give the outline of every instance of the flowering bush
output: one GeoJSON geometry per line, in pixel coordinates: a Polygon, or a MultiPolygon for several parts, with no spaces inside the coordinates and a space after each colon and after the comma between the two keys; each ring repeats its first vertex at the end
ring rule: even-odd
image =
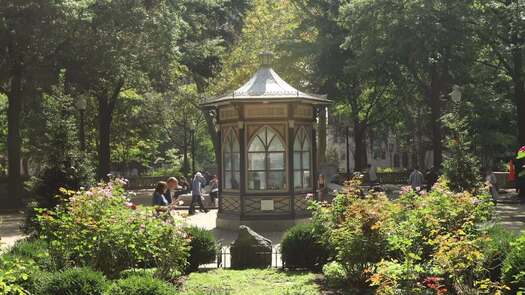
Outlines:
{"type": "Polygon", "coordinates": [[[62,266],[90,266],[95,270],[100,271],[109,277],[114,277],[122,271],[129,268],[146,267],[156,267],[159,276],[169,279],[176,273],[180,273],[184,268],[187,256],[187,243],[181,222],[175,219],[168,213],[159,213],[136,207],[130,204],[122,187],[124,181],[117,179],[111,182],[94,187],[89,190],[73,191],[61,191],[66,195],[68,200],[64,206],[58,206],[53,210],[41,210],[37,218],[41,229],[41,238],[48,240],[50,244],[51,254],[62,266]]]}
{"type": "Polygon", "coordinates": [[[483,227],[492,217],[493,205],[488,194],[483,193],[475,195],[469,192],[455,193],[449,189],[444,181],[438,182],[431,193],[417,194],[410,189],[403,189],[398,200],[390,201],[383,193],[371,193],[366,195],[361,191],[359,178],[349,182],[345,193],[338,195],[331,206],[312,205],[314,224],[321,223],[334,230],[327,232],[329,242],[336,250],[336,261],[343,266],[347,275],[347,283],[364,286],[375,286],[377,294],[445,294],[450,291],[464,293],[483,286],[488,290],[501,290],[505,287],[489,279],[494,270],[488,267],[502,258],[495,254],[500,247],[483,227]],[[487,251],[492,247],[495,251],[487,251]]]}

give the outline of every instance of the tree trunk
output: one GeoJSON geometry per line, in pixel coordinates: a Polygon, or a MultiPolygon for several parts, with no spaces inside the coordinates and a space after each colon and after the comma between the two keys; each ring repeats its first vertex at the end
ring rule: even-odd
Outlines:
{"type": "Polygon", "coordinates": [[[517,110],[518,143],[520,147],[525,145],[525,92],[523,74],[523,59],[521,50],[521,47],[517,47],[512,50],[512,55],[514,67],[513,77],[514,91],[514,97],[517,110]]]}
{"type": "Polygon", "coordinates": [[[188,149],[188,135],[187,137],[188,130],[186,122],[184,123],[183,144],[183,165],[182,169],[183,175],[185,175],[187,177],[191,176],[189,172],[189,168],[188,149]]]}
{"type": "Polygon", "coordinates": [[[113,112],[121,90],[124,84],[124,80],[119,80],[114,88],[112,93],[109,97],[105,95],[101,95],[98,97],[99,111],[99,144],[98,155],[99,161],[98,178],[104,180],[108,181],[108,175],[111,170],[111,152],[110,148],[111,126],[113,112]]]}
{"type": "Polygon", "coordinates": [[[8,94],[8,108],[7,112],[8,120],[8,133],[7,142],[8,164],[8,199],[1,206],[5,208],[18,208],[22,203],[22,190],[21,167],[21,148],[20,125],[20,117],[22,106],[22,80],[20,71],[16,70],[11,81],[11,88],[8,94]]]}
{"type": "Polygon", "coordinates": [[[98,177],[99,179],[108,180],[108,175],[111,170],[110,140],[110,132],[112,117],[112,112],[109,108],[109,105],[106,98],[99,98],[99,141],[98,158],[99,162],[98,177]]]}
{"type": "Polygon", "coordinates": [[[437,77],[433,73],[430,87],[428,95],[429,96],[431,111],[432,140],[433,152],[433,163],[434,167],[441,167],[442,162],[443,158],[442,153],[443,149],[442,144],[442,133],[441,110],[441,103],[440,98],[441,90],[440,83],[437,77]]]}
{"type": "Polygon", "coordinates": [[[366,127],[362,123],[355,119],[354,124],[354,133],[355,149],[354,156],[355,164],[354,171],[363,171],[367,166],[367,160],[366,137],[366,127]]]}

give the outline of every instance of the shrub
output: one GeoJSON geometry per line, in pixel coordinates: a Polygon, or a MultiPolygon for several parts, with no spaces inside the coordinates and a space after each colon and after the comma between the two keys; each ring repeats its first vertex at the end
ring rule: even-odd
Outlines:
{"type": "Polygon", "coordinates": [[[451,191],[443,180],[437,183],[431,193],[420,195],[406,188],[402,191],[399,198],[393,201],[387,199],[383,193],[362,194],[358,178],[347,183],[346,192],[338,195],[330,206],[317,203],[311,206],[314,225],[324,228],[324,237],[335,251],[335,260],[343,268],[346,275],[346,283],[366,289],[371,283],[379,294],[406,294],[450,291],[458,293],[469,293],[479,286],[485,290],[503,290],[505,286],[487,279],[497,271],[492,265],[497,265],[506,246],[504,241],[498,241],[482,228],[492,218],[493,206],[489,195],[483,193],[475,195],[469,192],[456,193],[451,191]]]}
{"type": "Polygon", "coordinates": [[[347,275],[345,270],[343,266],[337,262],[333,261],[324,265],[322,268],[322,271],[328,286],[332,288],[343,288],[347,279],[347,275]]]}
{"type": "Polygon", "coordinates": [[[89,268],[71,268],[58,272],[54,273],[49,280],[47,280],[41,291],[41,294],[50,295],[103,295],[106,287],[106,280],[103,274],[99,272],[96,272],[89,268]]]}
{"type": "Polygon", "coordinates": [[[6,256],[17,257],[23,260],[32,260],[40,269],[48,271],[53,271],[58,269],[53,258],[49,253],[48,244],[45,240],[37,239],[30,239],[28,240],[23,240],[19,241],[5,254],[6,256]]]}
{"type": "Polygon", "coordinates": [[[110,183],[84,191],[75,192],[67,191],[68,201],[65,206],[60,206],[52,211],[42,211],[38,218],[41,229],[41,236],[50,242],[51,255],[64,266],[89,266],[94,269],[102,272],[109,277],[116,277],[122,270],[139,267],[156,267],[159,276],[169,279],[175,273],[182,271],[185,266],[187,255],[187,242],[179,220],[177,220],[168,213],[158,214],[151,210],[131,206],[126,197],[122,188],[122,181],[117,180],[110,183]]]}
{"type": "Polygon", "coordinates": [[[108,289],[107,294],[116,295],[169,295],[176,294],[175,287],[166,282],[155,278],[150,275],[133,275],[126,278],[115,281],[108,289]]]}
{"type": "Polygon", "coordinates": [[[315,228],[313,224],[307,223],[309,224],[298,224],[288,230],[285,234],[281,244],[281,253],[284,266],[288,268],[305,268],[313,270],[320,270],[327,261],[330,254],[330,250],[325,248],[315,231],[315,228]]]}
{"type": "Polygon", "coordinates": [[[52,166],[44,168],[38,177],[33,178],[29,183],[32,197],[27,203],[26,218],[25,223],[23,228],[26,233],[30,233],[33,231],[39,232],[38,224],[35,219],[36,218],[37,208],[42,208],[51,209],[58,205],[62,205],[65,201],[64,196],[60,193],[60,189],[77,190],[84,186],[89,186],[93,178],[93,174],[92,167],[84,162],[85,158],[80,155],[75,156],[83,160],[78,159],[72,160],[74,157],[61,162],[55,163],[52,166]],[[76,163],[76,167],[72,166],[72,161],[76,163]]]}
{"type": "Polygon", "coordinates": [[[503,263],[502,272],[502,281],[510,286],[514,295],[520,288],[525,290],[525,235],[521,234],[515,241],[511,243],[511,249],[503,263]]]}
{"type": "Polygon", "coordinates": [[[214,262],[217,256],[218,250],[218,246],[214,236],[210,231],[197,227],[194,226],[185,228],[185,231],[190,239],[191,240],[189,244],[190,248],[188,260],[188,264],[186,268],[186,272],[192,272],[198,270],[199,265],[214,262]]]}
{"type": "Polygon", "coordinates": [[[485,257],[484,267],[487,272],[487,277],[492,281],[496,282],[501,278],[502,272],[502,268],[504,261],[511,249],[511,243],[516,239],[516,235],[512,232],[507,230],[500,226],[494,226],[487,231],[488,238],[482,249],[485,257]]]}
{"type": "Polygon", "coordinates": [[[26,288],[29,283],[30,277],[31,279],[31,274],[36,267],[33,262],[29,261],[25,261],[15,257],[8,257],[2,256],[0,259],[0,294],[26,294],[27,290],[26,288]]]}

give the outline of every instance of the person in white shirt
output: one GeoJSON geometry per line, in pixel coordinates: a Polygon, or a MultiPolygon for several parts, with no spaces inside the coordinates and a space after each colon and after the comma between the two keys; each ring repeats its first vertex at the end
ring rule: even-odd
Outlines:
{"type": "Polygon", "coordinates": [[[422,172],[420,172],[418,167],[416,166],[411,173],[408,180],[408,184],[411,186],[414,191],[418,192],[422,189],[424,181],[424,177],[422,172]]]}
{"type": "Polygon", "coordinates": [[[370,164],[368,164],[367,172],[368,174],[368,179],[370,183],[371,186],[375,184],[377,184],[378,180],[376,172],[376,169],[370,164]]]}

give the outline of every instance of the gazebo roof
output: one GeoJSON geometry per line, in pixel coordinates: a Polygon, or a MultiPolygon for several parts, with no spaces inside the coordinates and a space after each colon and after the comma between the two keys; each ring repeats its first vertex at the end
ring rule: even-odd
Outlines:
{"type": "MultiPolygon", "coordinates": [[[[320,95],[308,94],[298,90],[286,82],[270,67],[268,62],[263,62],[261,67],[245,84],[233,92],[207,100],[202,106],[215,106],[232,102],[252,102],[291,101],[303,101],[312,104],[320,104],[325,105],[332,102],[326,98],[326,95],[320,95]]],[[[265,57],[263,52],[263,61],[265,57]]]]}

